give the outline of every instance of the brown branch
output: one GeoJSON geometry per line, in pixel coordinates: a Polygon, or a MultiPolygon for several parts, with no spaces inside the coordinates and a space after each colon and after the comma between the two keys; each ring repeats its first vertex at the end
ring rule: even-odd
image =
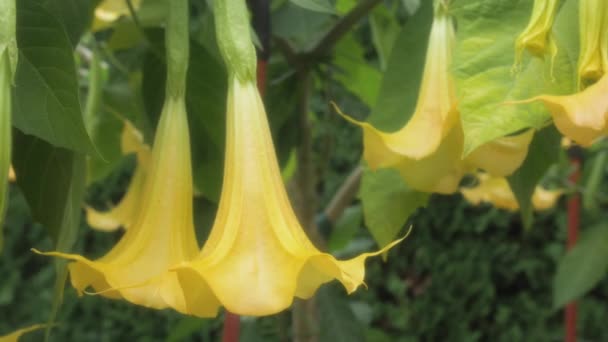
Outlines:
{"type": "Polygon", "coordinates": [[[369,13],[373,8],[382,2],[382,0],[363,0],[343,17],[339,21],[319,42],[308,54],[316,58],[322,57],[327,54],[342,37],[351,30],[353,26],[359,22],[359,20],[369,13]]]}
{"type": "Polygon", "coordinates": [[[328,54],[338,41],[347,33],[366,15],[376,6],[382,2],[382,0],[364,0],[344,16],[323,36],[315,46],[308,51],[299,53],[295,52],[286,40],[280,37],[274,37],[274,41],[277,47],[282,53],[289,64],[296,69],[306,69],[315,64],[318,60],[328,54]]]}
{"type": "Polygon", "coordinates": [[[326,208],[324,212],[328,220],[333,224],[337,222],[345,210],[348,207],[355,197],[359,188],[363,172],[363,168],[359,165],[354,169],[335,194],[326,208]]]}

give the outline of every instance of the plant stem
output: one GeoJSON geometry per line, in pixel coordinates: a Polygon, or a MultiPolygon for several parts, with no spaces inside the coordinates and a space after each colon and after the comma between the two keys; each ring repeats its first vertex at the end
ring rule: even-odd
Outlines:
{"type": "MultiPolygon", "coordinates": [[[[302,226],[311,240],[318,246],[322,243],[320,236],[316,230],[315,217],[317,205],[316,178],[313,157],[313,145],[312,126],[308,117],[311,86],[311,78],[308,68],[298,71],[299,97],[298,101],[299,129],[299,144],[297,150],[297,167],[294,180],[296,189],[293,191],[296,213],[302,226]]],[[[294,302],[292,319],[295,342],[313,342],[318,341],[318,317],[314,297],[306,301],[298,300],[294,302]]]]}

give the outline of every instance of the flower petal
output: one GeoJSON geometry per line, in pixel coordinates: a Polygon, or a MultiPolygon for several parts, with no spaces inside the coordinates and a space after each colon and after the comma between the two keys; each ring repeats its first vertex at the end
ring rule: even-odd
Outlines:
{"type": "Polygon", "coordinates": [[[590,146],[598,137],[608,134],[606,123],[608,119],[608,92],[608,74],[606,74],[596,83],[588,87],[584,90],[576,94],[560,96],[548,95],[542,95],[526,100],[514,102],[515,103],[527,103],[541,100],[551,112],[555,125],[562,134],[583,146],[590,146]]]}
{"type": "Polygon", "coordinates": [[[529,130],[518,135],[503,137],[492,141],[481,146],[468,155],[466,159],[468,163],[482,169],[494,176],[507,176],[511,174],[520,167],[527,155],[529,145],[531,142],[534,134],[534,130],[529,130]]]}

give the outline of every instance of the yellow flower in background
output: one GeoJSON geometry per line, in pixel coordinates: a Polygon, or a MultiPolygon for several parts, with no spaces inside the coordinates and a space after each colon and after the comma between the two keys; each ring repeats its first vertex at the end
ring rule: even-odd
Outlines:
{"type": "Polygon", "coordinates": [[[608,3],[604,0],[579,0],[579,20],[580,48],[578,64],[578,70],[579,84],[589,81],[593,82],[599,79],[605,74],[608,69],[608,3]]]}
{"type": "Polygon", "coordinates": [[[135,221],[142,202],[141,197],[143,194],[146,175],[149,171],[150,165],[151,154],[149,146],[144,143],[142,134],[129,121],[125,120],[121,140],[121,146],[123,154],[128,154],[135,153],[137,157],[137,165],[130,183],[124,196],[118,204],[110,210],[106,212],[101,212],[87,206],[86,208],[86,218],[89,225],[96,230],[105,231],[113,231],[121,227],[125,229],[129,228],[135,221]]]}
{"type": "Polygon", "coordinates": [[[516,55],[515,60],[515,68],[517,69],[521,63],[524,50],[527,50],[533,55],[541,58],[548,52],[553,60],[557,54],[557,46],[552,36],[552,28],[558,4],[558,0],[535,0],[534,3],[531,16],[527,26],[517,38],[515,44],[516,55]]]}
{"type": "Polygon", "coordinates": [[[434,153],[439,147],[445,137],[449,135],[458,120],[458,115],[456,108],[455,85],[449,71],[452,55],[452,49],[455,39],[453,21],[448,15],[441,13],[435,16],[431,29],[423,74],[415,110],[407,124],[397,132],[389,133],[381,132],[368,123],[357,121],[339,112],[345,118],[363,128],[364,140],[364,158],[371,169],[393,166],[405,158],[416,160],[424,159],[434,153]]]}
{"type": "Polygon", "coordinates": [[[420,160],[403,159],[401,163],[394,166],[409,186],[419,191],[447,194],[451,194],[458,191],[460,181],[465,174],[481,169],[495,176],[508,176],[521,166],[527,155],[529,145],[533,137],[533,129],[517,135],[503,137],[487,143],[476,149],[464,159],[461,159],[464,141],[463,132],[459,122],[444,140],[437,151],[430,156],[420,160]]]}
{"type": "Polygon", "coordinates": [[[334,279],[340,280],[350,294],[363,284],[365,270],[364,263],[366,258],[386,251],[398,242],[393,243],[376,253],[367,253],[346,261],[339,261],[329,254],[320,252],[310,241],[300,225],[287,196],[281,176],[263,104],[254,81],[242,82],[234,75],[230,81],[227,109],[227,124],[225,166],[222,192],[216,219],[208,239],[197,258],[175,268],[182,286],[186,305],[182,312],[202,317],[214,317],[221,306],[236,314],[257,316],[274,314],[288,308],[295,297],[310,298],[319,286],[334,279]]]}
{"type": "MultiPolygon", "coordinates": [[[[460,190],[465,199],[469,202],[475,205],[479,205],[482,203],[489,203],[498,208],[514,211],[519,210],[519,205],[507,181],[504,177],[494,177],[484,173],[478,173],[479,184],[471,188],[461,188],[460,190]]],[[[537,186],[533,194],[532,201],[533,208],[537,210],[545,210],[554,206],[563,192],[560,190],[547,190],[539,186],[537,186]]]]}
{"type": "Polygon", "coordinates": [[[153,147],[149,168],[140,200],[141,204],[137,217],[118,243],[105,256],[93,261],[79,255],[54,252],[42,254],[74,260],[68,265],[72,284],[81,295],[89,286],[103,296],[111,298],[123,298],[133,303],[151,308],[184,307],[184,300],[176,274],[168,271],[169,267],[197,256],[198,247],[193,224],[192,199],[193,193],[189,133],[184,98],[169,97],[164,104],[153,147]]]}
{"type": "MultiPolygon", "coordinates": [[[[94,18],[92,26],[92,31],[98,31],[109,27],[122,16],[130,15],[130,11],[126,0],[103,0],[96,8],[94,14],[94,18]]],[[[135,10],[140,7],[142,0],[131,0],[135,10]]]]}
{"type": "Polygon", "coordinates": [[[574,94],[561,96],[547,95],[537,96],[528,100],[518,101],[514,103],[527,103],[535,101],[542,101],[552,114],[554,123],[561,133],[575,142],[583,146],[589,146],[598,138],[608,134],[607,122],[608,118],[608,76],[606,73],[600,80],[580,92],[574,94]]]}
{"type": "Polygon", "coordinates": [[[9,168],[8,179],[11,182],[15,182],[16,180],[16,175],[12,166],[12,164],[9,168]]]}
{"type": "Polygon", "coordinates": [[[528,130],[524,132],[516,135],[502,137],[494,140],[481,146],[469,154],[466,159],[467,163],[483,170],[494,176],[500,176],[502,177],[510,175],[521,166],[527,155],[528,149],[534,135],[534,130],[528,130]]]}
{"type": "Polygon", "coordinates": [[[48,325],[42,324],[37,324],[29,327],[23,328],[16,331],[7,335],[1,336],[0,337],[0,342],[17,342],[20,338],[23,335],[33,331],[41,329],[47,326],[48,325]]]}

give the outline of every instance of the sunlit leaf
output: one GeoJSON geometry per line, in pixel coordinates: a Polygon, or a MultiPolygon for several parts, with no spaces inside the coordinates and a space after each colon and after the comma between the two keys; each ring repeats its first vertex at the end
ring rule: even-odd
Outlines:
{"type": "Polygon", "coordinates": [[[541,93],[562,94],[573,92],[575,84],[573,75],[576,65],[577,28],[572,23],[576,17],[575,1],[569,0],[562,6],[554,25],[554,29],[558,52],[553,67],[539,58],[526,57],[519,71],[514,70],[514,39],[526,25],[531,11],[531,2],[498,0],[484,1],[458,1],[454,12],[458,21],[457,43],[453,66],[459,93],[459,105],[465,138],[464,154],[466,155],[484,143],[529,127],[540,128],[550,120],[549,112],[543,107],[539,105],[526,106],[507,104],[505,102],[530,98],[541,93]]]}
{"type": "Polygon", "coordinates": [[[364,219],[367,227],[379,246],[384,246],[393,241],[404,227],[409,216],[415,212],[418,208],[426,205],[429,194],[420,192],[411,189],[404,183],[397,170],[393,169],[381,169],[375,172],[367,170],[364,172],[360,192],[360,197],[363,203],[364,219]]]}
{"type": "Polygon", "coordinates": [[[348,35],[336,45],[335,62],[338,69],[336,72],[336,79],[341,82],[343,86],[355,94],[365,103],[371,107],[376,102],[381,75],[378,69],[371,66],[364,58],[364,51],[361,45],[355,40],[353,35],[348,35]]]}

